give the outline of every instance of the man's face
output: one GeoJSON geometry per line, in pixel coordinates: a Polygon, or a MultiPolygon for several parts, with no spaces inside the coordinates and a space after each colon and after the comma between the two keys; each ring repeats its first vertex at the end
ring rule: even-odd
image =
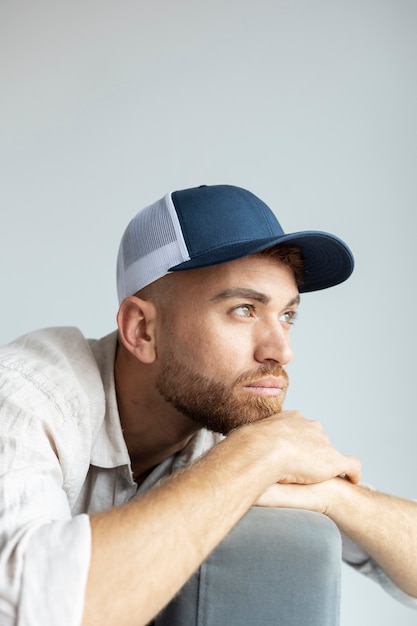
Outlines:
{"type": "Polygon", "coordinates": [[[236,427],[262,419],[281,411],[288,382],[285,367],[293,356],[288,335],[299,301],[298,291],[292,271],[285,265],[271,258],[255,255],[217,266],[178,273],[172,276],[175,296],[163,310],[157,349],[160,369],[157,380],[157,387],[162,396],[184,415],[210,430],[226,434],[236,427]]]}

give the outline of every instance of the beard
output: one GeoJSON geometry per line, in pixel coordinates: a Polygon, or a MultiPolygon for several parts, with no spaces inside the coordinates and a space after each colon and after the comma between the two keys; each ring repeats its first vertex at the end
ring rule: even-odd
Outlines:
{"type": "Polygon", "coordinates": [[[256,370],[248,371],[241,375],[231,384],[227,385],[202,375],[189,366],[184,364],[175,356],[173,348],[167,345],[161,356],[161,369],[157,378],[156,385],[158,390],[166,401],[173,405],[183,415],[209,430],[226,435],[235,428],[261,420],[281,412],[286,390],[288,385],[288,376],[285,370],[278,365],[260,365],[256,370]],[[244,393],[244,397],[239,398],[239,392],[241,388],[264,376],[277,376],[284,378],[286,385],[279,396],[271,397],[258,396],[244,393]]]}

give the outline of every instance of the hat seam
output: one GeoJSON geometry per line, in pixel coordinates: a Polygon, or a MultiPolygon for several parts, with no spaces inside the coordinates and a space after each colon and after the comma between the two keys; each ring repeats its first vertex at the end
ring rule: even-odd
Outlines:
{"type": "Polygon", "coordinates": [[[266,241],[269,239],[276,240],[277,236],[272,236],[270,237],[264,238],[256,240],[256,239],[249,238],[234,240],[230,240],[221,244],[217,246],[212,246],[198,252],[192,254],[191,259],[197,258],[204,254],[213,250],[220,250],[230,245],[238,243],[245,243],[249,242],[255,244],[258,242],[266,241]]]}

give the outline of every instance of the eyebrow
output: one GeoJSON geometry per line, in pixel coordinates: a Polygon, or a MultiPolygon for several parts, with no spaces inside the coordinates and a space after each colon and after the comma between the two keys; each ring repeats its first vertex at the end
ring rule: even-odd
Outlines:
{"type": "MultiPolygon", "coordinates": [[[[242,288],[239,287],[227,289],[217,294],[210,299],[215,302],[230,298],[245,298],[257,301],[263,304],[268,304],[272,298],[262,293],[252,289],[246,288],[242,288]]],[[[298,293],[287,305],[287,307],[300,304],[300,296],[298,293]]]]}

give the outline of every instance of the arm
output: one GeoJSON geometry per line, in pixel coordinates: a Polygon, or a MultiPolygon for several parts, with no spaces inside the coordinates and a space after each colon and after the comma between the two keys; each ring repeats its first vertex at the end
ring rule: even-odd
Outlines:
{"type": "Polygon", "coordinates": [[[417,597],[417,503],[377,492],[364,487],[350,484],[346,481],[337,481],[332,487],[334,494],[327,514],[336,522],[340,529],[348,535],[370,555],[388,575],[395,584],[411,596],[417,597]]]}
{"type": "Polygon", "coordinates": [[[395,584],[406,593],[417,598],[417,503],[377,492],[342,479],[338,478],[323,483],[309,486],[289,485],[275,485],[259,499],[259,504],[270,506],[285,506],[297,508],[305,508],[325,513],[337,524],[339,528],[363,549],[369,556],[373,558],[395,584]]]}
{"type": "Polygon", "coordinates": [[[17,373],[0,379],[3,453],[0,458],[0,622],[6,626],[15,626],[18,619],[28,619],[42,624],[59,623],[68,626],[114,626],[139,626],[147,623],[172,597],[207,555],[267,487],[279,480],[305,483],[324,480],[344,472],[359,481],[358,461],[342,455],[333,448],[316,423],[305,420],[299,414],[291,413],[238,429],[199,461],[137,500],[91,517],[80,515],[71,518],[70,499],[76,498],[88,468],[91,441],[90,423],[82,409],[75,411],[73,406],[61,409],[35,380],[27,382],[17,373]]]}
{"type": "Polygon", "coordinates": [[[284,417],[274,417],[236,430],[195,464],[185,469],[139,499],[91,518],[92,536],[92,557],[87,588],[83,626],[104,626],[116,623],[120,626],[147,624],[169,601],[206,557],[267,487],[278,480],[307,483],[323,480],[345,472],[354,480],[359,480],[359,462],[351,457],[345,457],[334,449],[317,424],[303,419],[299,414],[287,412],[284,417]]]}

